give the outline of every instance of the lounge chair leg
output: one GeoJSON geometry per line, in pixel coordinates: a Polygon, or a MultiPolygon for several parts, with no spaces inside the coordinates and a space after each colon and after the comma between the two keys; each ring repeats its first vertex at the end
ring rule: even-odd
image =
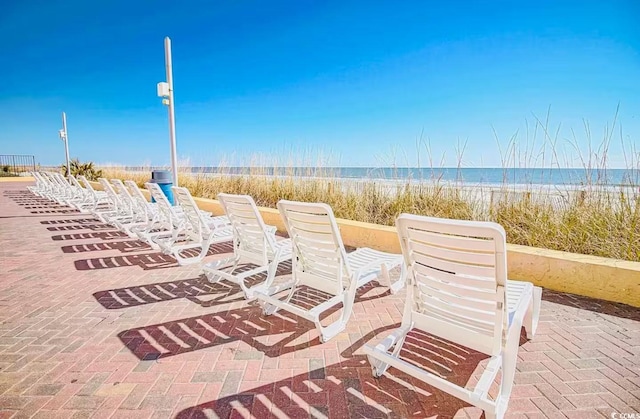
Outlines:
{"type": "Polygon", "coordinates": [[[267,277],[263,283],[253,286],[255,287],[250,288],[245,285],[245,280],[249,277],[244,277],[240,280],[239,284],[242,289],[247,300],[251,300],[255,299],[254,292],[257,288],[267,293],[273,282],[277,269],[278,264],[277,260],[274,260],[268,264],[266,272],[267,277]]]}
{"type": "Polygon", "coordinates": [[[516,369],[517,355],[520,339],[520,333],[522,326],[522,320],[516,318],[511,326],[509,335],[508,335],[502,356],[502,378],[497,402],[499,410],[497,411],[497,415],[501,417],[500,411],[506,411],[507,407],[506,400],[508,403],[513,386],[516,369]]]}
{"type": "Polygon", "coordinates": [[[536,333],[539,318],[541,303],[542,289],[539,287],[533,287],[533,291],[531,300],[523,321],[526,333],[528,339],[532,339],[536,333]]]}
{"type": "Polygon", "coordinates": [[[496,413],[494,412],[489,412],[485,411],[484,413],[485,415],[485,419],[496,419],[497,417],[496,413]]]}
{"type": "MultiPolygon", "coordinates": [[[[227,264],[232,263],[230,271],[232,273],[237,269],[240,259],[240,258],[235,256],[227,258],[211,263],[215,263],[211,267],[207,267],[204,271],[205,275],[210,283],[216,283],[218,282],[223,278],[220,276],[211,271],[217,271],[225,267],[227,264]]],[[[210,264],[204,265],[206,266],[210,264]]]]}
{"type": "MultiPolygon", "coordinates": [[[[406,338],[412,327],[410,321],[406,322],[404,320],[400,328],[396,330],[379,344],[375,348],[375,350],[381,351],[394,358],[398,358],[401,350],[406,338]],[[390,355],[388,351],[392,348],[394,348],[390,355]]],[[[389,364],[368,354],[368,359],[372,367],[372,373],[375,378],[380,378],[388,368],[389,364]]]]}
{"type": "MultiPolygon", "coordinates": [[[[268,303],[264,303],[263,308],[263,313],[266,315],[271,315],[278,311],[279,307],[273,305],[268,303]]],[[[288,303],[290,301],[296,290],[296,288],[295,284],[293,284],[284,302],[288,303]]]]}
{"type": "Polygon", "coordinates": [[[390,289],[392,285],[390,277],[389,270],[386,264],[382,264],[381,267],[380,276],[384,278],[385,282],[389,285],[390,289]]]}
{"type": "MultiPolygon", "coordinates": [[[[182,266],[188,265],[200,262],[208,253],[210,247],[210,243],[211,242],[207,241],[202,245],[200,253],[197,256],[185,258],[180,255],[181,249],[169,253],[177,260],[179,265],[182,266]]],[[[185,250],[191,250],[189,249],[182,249],[185,250]]]]}
{"type": "Polygon", "coordinates": [[[405,285],[406,281],[406,268],[404,262],[401,265],[401,270],[399,278],[395,283],[390,283],[390,292],[391,294],[395,294],[401,290],[405,285]]]}
{"type": "Polygon", "coordinates": [[[316,323],[316,328],[318,329],[320,342],[323,343],[327,342],[341,332],[345,330],[347,322],[342,320],[339,320],[333,323],[326,327],[321,327],[319,320],[314,323],[316,323]]]}

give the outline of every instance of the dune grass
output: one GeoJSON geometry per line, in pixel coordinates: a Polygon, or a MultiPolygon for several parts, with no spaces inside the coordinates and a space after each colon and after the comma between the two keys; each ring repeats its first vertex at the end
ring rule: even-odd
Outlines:
{"type": "MultiPolygon", "coordinates": [[[[345,183],[335,178],[305,178],[297,176],[278,178],[268,177],[255,168],[243,175],[180,174],[180,184],[189,189],[194,196],[215,199],[219,192],[251,195],[258,205],[273,208],[280,199],[327,203],[332,207],[337,217],[384,225],[394,225],[396,217],[403,212],[454,219],[496,221],[505,228],[510,243],[640,262],[640,196],[627,197],[622,193],[604,194],[601,188],[593,186],[555,206],[549,201],[517,198],[515,194],[505,193],[506,198],[490,205],[485,196],[473,196],[454,186],[435,184],[415,186],[404,185],[391,192],[379,183],[371,182],[356,186],[345,183]]],[[[109,178],[134,179],[141,187],[149,178],[148,172],[129,172],[115,168],[103,168],[104,175],[109,178]]]]}

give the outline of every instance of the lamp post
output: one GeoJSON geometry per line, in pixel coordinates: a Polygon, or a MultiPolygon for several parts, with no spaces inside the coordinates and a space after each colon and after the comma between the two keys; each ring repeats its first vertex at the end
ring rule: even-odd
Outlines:
{"type": "Polygon", "coordinates": [[[168,107],[169,129],[173,183],[174,186],[178,186],[178,170],[176,146],[174,98],[172,66],[171,47],[171,41],[169,37],[165,37],[165,43],[164,41],[165,51],[166,82],[160,82],[157,86],[157,95],[162,98],[162,103],[168,107]]]}
{"type": "Polygon", "coordinates": [[[64,142],[65,146],[66,163],[66,167],[67,177],[71,176],[70,165],[69,153],[68,142],[67,130],[66,117],[66,113],[62,111],[62,124],[63,128],[59,131],[59,135],[60,139],[64,142]]]}

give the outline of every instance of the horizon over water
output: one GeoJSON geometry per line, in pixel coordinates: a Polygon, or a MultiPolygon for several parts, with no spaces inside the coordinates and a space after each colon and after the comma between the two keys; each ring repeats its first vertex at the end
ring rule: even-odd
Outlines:
{"type": "MultiPolygon", "coordinates": [[[[400,180],[458,182],[474,184],[528,184],[551,185],[573,185],[598,184],[613,186],[640,186],[640,169],[564,168],[490,168],[448,167],[428,168],[406,167],[259,167],[232,167],[192,166],[179,168],[182,172],[186,169],[192,173],[238,175],[258,174],[268,176],[287,176],[292,175],[300,177],[333,178],[356,180],[383,180],[402,181],[400,180]]],[[[145,171],[166,169],[168,166],[124,166],[125,171],[145,171]]]]}

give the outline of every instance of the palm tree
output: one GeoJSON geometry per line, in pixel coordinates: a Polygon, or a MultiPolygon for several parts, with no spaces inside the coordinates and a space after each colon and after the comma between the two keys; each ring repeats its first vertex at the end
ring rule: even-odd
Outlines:
{"type": "MultiPolygon", "coordinates": [[[[84,175],[88,180],[92,181],[96,181],[100,177],[102,177],[102,170],[96,169],[93,162],[81,163],[75,158],[70,161],[70,171],[73,176],[84,175]]],[[[63,164],[61,167],[63,174],[67,174],[67,167],[63,164]]]]}

